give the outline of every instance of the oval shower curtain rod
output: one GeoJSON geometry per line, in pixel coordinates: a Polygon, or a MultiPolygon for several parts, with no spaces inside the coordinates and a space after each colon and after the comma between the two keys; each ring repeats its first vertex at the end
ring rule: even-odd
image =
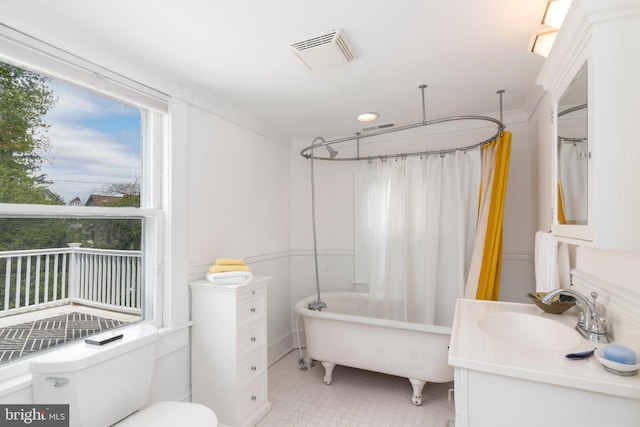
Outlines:
{"type": "Polygon", "coordinates": [[[588,108],[588,104],[584,102],[584,104],[577,105],[573,107],[567,108],[567,109],[560,112],[558,112],[558,117],[561,117],[567,114],[569,114],[573,112],[588,108]]]}
{"type": "MultiPolygon", "coordinates": [[[[589,138],[585,137],[565,137],[558,135],[557,138],[562,141],[563,144],[572,144],[575,146],[579,142],[587,142],[589,138]]],[[[584,109],[588,109],[588,104],[584,103],[571,107],[557,113],[558,118],[571,113],[584,109]]]]}
{"type": "Polygon", "coordinates": [[[307,153],[315,148],[322,147],[326,147],[329,152],[329,156],[325,157],[313,155],[313,159],[322,160],[343,161],[366,160],[393,158],[421,155],[438,154],[442,155],[448,153],[473,149],[488,143],[496,139],[505,128],[503,121],[503,117],[502,96],[505,90],[498,90],[500,102],[500,120],[487,116],[470,115],[454,116],[426,121],[425,98],[424,89],[428,86],[423,84],[418,87],[421,89],[422,103],[422,109],[423,121],[421,122],[394,128],[386,129],[375,132],[364,134],[357,133],[356,135],[327,141],[321,137],[316,137],[313,141],[312,145],[308,146],[301,150],[300,155],[308,159],[311,158],[313,154],[307,153]],[[462,120],[480,120],[492,122],[497,125],[497,132],[489,138],[478,143],[472,145],[450,149],[432,150],[417,152],[389,154],[385,155],[363,156],[359,156],[359,145],[360,139],[432,125],[447,122],[462,120]],[[346,157],[336,158],[337,151],[333,150],[330,146],[334,144],[357,140],[357,157],[346,157]]]}

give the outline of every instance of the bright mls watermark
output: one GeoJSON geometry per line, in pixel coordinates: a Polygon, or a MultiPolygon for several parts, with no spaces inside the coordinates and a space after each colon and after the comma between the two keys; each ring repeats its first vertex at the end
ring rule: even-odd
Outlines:
{"type": "Polygon", "coordinates": [[[14,426],[29,426],[52,427],[69,427],[69,404],[43,405],[32,405],[12,404],[10,405],[0,405],[0,425],[9,427],[14,426]]]}

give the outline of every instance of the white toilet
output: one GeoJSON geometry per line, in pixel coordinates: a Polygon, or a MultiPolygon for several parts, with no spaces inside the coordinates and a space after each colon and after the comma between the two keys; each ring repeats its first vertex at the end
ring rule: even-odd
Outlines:
{"type": "Polygon", "coordinates": [[[153,373],[157,342],[159,338],[157,329],[150,325],[138,325],[118,332],[124,334],[123,338],[101,346],[87,344],[82,341],[68,345],[61,351],[51,352],[33,359],[31,365],[33,380],[33,396],[35,404],[69,404],[69,419],[71,427],[105,427],[115,425],[119,427],[158,427],[184,425],[195,427],[212,427],[218,425],[217,417],[211,409],[199,404],[187,402],[158,402],[142,410],[148,399],[153,373]]]}
{"type": "Polygon", "coordinates": [[[161,401],[141,411],[136,412],[122,421],[117,423],[115,427],[132,427],[197,426],[218,426],[217,418],[213,411],[203,405],[189,402],[161,401]]]}

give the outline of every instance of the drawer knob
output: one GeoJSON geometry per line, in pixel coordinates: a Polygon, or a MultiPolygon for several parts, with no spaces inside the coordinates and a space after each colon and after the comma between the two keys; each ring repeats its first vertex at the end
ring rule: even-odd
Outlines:
{"type": "Polygon", "coordinates": [[[256,308],[254,307],[253,307],[249,310],[253,313],[257,312],[256,311],[256,308]]]}
{"type": "Polygon", "coordinates": [[[253,395],[252,394],[251,399],[252,401],[256,401],[257,400],[257,396],[253,395]]]}
{"type": "Polygon", "coordinates": [[[256,371],[257,369],[257,367],[256,366],[252,366],[251,369],[252,371],[256,371]]]}
{"type": "Polygon", "coordinates": [[[256,291],[252,291],[252,295],[255,295],[256,293],[256,291]]]}
{"type": "Polygon", "coordinates": [[[251,337],[251,341],[254,342],[256,341],[256,337],[251,337]]]}

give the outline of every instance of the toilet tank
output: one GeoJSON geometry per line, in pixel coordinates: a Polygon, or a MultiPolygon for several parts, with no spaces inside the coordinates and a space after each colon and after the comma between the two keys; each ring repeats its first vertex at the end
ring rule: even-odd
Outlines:
{"type": "Polygon", "coordinates": [[[71,427],[105,427],[113,424],[144,406],[148,399],[153,373],[157,342],[159,338],[157,329],[151,325],[143,324],[100,335],[115,334],[124,334],[122,338],[101,346],[87,344],[83,340],[34,358],[30,363],[33,380],[33,396],[35,404],[69,404],[69,419],[71,427]]]}

